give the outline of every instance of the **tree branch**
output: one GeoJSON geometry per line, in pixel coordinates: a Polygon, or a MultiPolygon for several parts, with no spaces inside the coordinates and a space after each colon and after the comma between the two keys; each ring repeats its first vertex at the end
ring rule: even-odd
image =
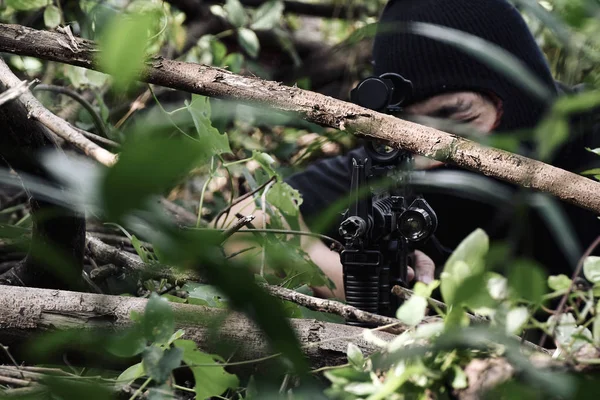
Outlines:
{"type": "MultiPolygon", "coordinates": [[[[199,64],[182,62],[155,57],[148,62],[139,79],[146,82],[213,97],[234,99],[244,103],[259,106],[268,106],[278,111],[295,113],[314,123],[346,131],[358,136],[383,140],[395,147],[399,147],[416,154],[476,171],[514,184],[549,193],[572,204],[600,213],[600,183],[541,162],[508,152],[487,147],[466,139],[388,115],[381,114],[362,107],[308,91],[256,78],[239,76],[222,69],[199,64]]],[[[35,30],[17,25],[0,24],[0,51],[36,57],[92,69],[99,69],[95,62],[98,51],[94,42],[76,38],[77,48],[64,46],[65,34],[35,30]]]]}
{"type": "MultiPolygon", "coordinates": [[[[48,331],[67,329],[89,330],[90,328],[107,329],[111,331],[124,329],[132,324],[130,317],[132,310],[143,314],[147,301],[146,299],[52,290],[48,290],[5,286],[0,286],[0,342],[11,345],[19,344],[32,335],[48,331]]],[[[236,360],[252,360],[272,354],[262,333],[251,320],[238,313],[208,307],[174,303],[169,303],[174,312],[177,328],[185,330],[184,338],[195,341],[201,349],[210,351],[215,344],[211,340],[212,329],[205,322],[213,317],[226,316],[218,335],[219,341],[244,344],[236,353],[236,360]]],[[[291,319],[290,323],[295,330],[306,353],[315,367],[345,364],[347,362],[346,351],[348,341],[353,341],[367,356],[378,349],[362,338],[362,328],[310,320],[291,319]]],[[[373,331],[374,334],[384,341],[391,341],[395,336],[388,333],[373,331]]]]}

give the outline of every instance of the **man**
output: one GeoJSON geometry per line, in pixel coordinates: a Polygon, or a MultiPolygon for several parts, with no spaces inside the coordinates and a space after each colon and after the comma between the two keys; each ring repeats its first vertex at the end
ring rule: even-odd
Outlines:
{"type": "MultiPolygon", "coordinates": [[[[396,72],[413,83],[413,94],[405,108],[403,117],[420,116],[443,118],[472,126],[491,135],[502,135],[511,131],[532,129],[543,118],[554,98],[541,101],[513,81],[454,46],[421,36],[389,28],[411,20],[450,27],[479,37],[505,49],[520,59],[556,98],[561,92],[554,81],[546,60],[518,11],[505,0],[390,0],[379,19],[381,28],[375,37],[373,50],[374,76],[396,72]]],[[[551,219],[545,213],[528,207],[515,207],[522,195],[521,190],[502,182],[451,166],[429,161],[425,174],[443,185],[420,190],[438,216],[439,222],[436,236],[443,245],[453,248],[476,228],[483,228],[493,241],[501,240],[509,244],[510,255],[530,257],[545,265],[550,273],[571,273],[577,258],[600,232],[599,220],[592,213],[564,203],[559,206],[575,233],[573,237],[562,231],[562,240],[546,222],[551,219]],[[457,175],[466,188],[471,185],[471,191],[461,191],[456,186],[457,175]],[[504,199],[486,199],[485,190],[496,197],[502,191],[504,199]],[[479,196],[471,195],[478,188],[479,196]]],[[[303,195],[301,225],[307,230],[329,206],[348,195],[350,182],[350,163],[353,157],[364,158],[364,148],[358,148],[346,155],[320,161],[286,180],[303,195]]],[[[585,135],[573,135],[554,158],[553,165],[579,173],[600,161],[599,157],[586,151],[585,147],[600,147],[598,135],[590,131],[585,135]]],[[[320,241],[304,238],[302,245],[312,259],[337,285],[333,294],[322,288],[316,288],[317,294],[326,297],[334,296],[343,299],[342,269],[338,254],[331,251],[320,241]]],[[[435,266],[443,264],[445,257],[415,251],[415,271],[409,271],[409,277],[428,282],[434,278],[435,266]]],[[[338,219],[324,233],[337,237],[338,219]]],[[[522,148],[530,157],[534,154],[528,142],[522,148]]]]}

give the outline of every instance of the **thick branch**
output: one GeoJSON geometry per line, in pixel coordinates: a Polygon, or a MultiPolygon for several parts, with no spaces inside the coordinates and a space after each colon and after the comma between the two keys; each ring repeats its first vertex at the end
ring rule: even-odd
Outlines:
{"type": "MultiPolygon", "coordinates": [[[[325,126],[341,129],[360,136],[386,140],[392,145],[420,155],[473,170],[515,184],[552,194],[561,199],[587,209],[600,213],[600,183],[538,161],[504,151],[489,148],[466,139],[388,115],[377,113],[368,109],[305,90],[255,78],[239,76],[219,68],[164,59],[158,57],[148,64],[141,78],[146,82],[208,96],[234,99],[248,104],[268,106],[276,110],[299,114],[309,121],[325,126]]],[[[68,39],[62,33],[39,31],[16,25],[0,24],[0,51],[36,57],[94,69],[100,69],[94,62],[98,52],[94,43],[88,40],[78,39],[68,47],[68,39]]]]}
{"type": "MultiPolygon", "coordinates": [[[[362,15],[372,15],[368,8],[362,5],[337,5],[332,2],[310,3],[299,1],[284,0],[285,12],[328,18],[355,19],[362,15]]],[[[169,2],[184,12],[189,17],[190,15],[195,16],[198,12],[198,8],[200,8],[202,1],[198,0],[169,0],[169,2]]],[[[267,1],[265,0],[241,0],[241,5],[252,7],[258,7],[267,1]]],[[[224,0],[205,0],[204,3],[211,4],[225,4],[224,0]]]]}
{"type": "MultiPolygon", "coordinates": [[[[130,315],[132,311],[143,313],[148,300],[139,298],[111,296],[52,290],[35,289],[0,286],[0,342],[13,345],[33,334],[56,329],[77,329],[86,330],[92,328],[119,330],[131,325],[130,315]]],[[[353,341],[366,355],[378,350],[375,346],[362,339],[362,328],[310,320],[295,320],[290,321],[314,366],[337,365],[346,363],[347,338],[354,337],[353,341]]],[[[244,344],[235,355],[240,359],[254,359],[272,354],[261,331],[254,325],[252,321],[237,313],[229,313],[219,331],[219,340],[244,344]]],[[[207,318],[222,316],[224,311],[220,309],[185,304],[169,303],[175,314],[177,328],[185,330],[184,338],[194,340],[202,349],[211,350],[211,327],[206,325],[207,318]]],[[[382,332],[373,333],[387,342],[393,339],[394,335],[382,332]]]]}

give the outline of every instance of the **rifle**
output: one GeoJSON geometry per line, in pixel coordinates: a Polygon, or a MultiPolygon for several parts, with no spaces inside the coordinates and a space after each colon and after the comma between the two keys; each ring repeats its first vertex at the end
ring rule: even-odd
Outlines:
{"type": "MultiPolygon", "coordinates": [[[[345,248],[340,254],[343,271],[344,289],[347,303],[362,310],[386,316],[393,316],[403,301],[391,292],[394,285],[408,286],[407,271],[411,255],[417,245],[431,238],[437,227],[437,215],[422,196],[411,192],[410,181],[414,158],[412,154],[401,149],[395,149],[383,143],[370,141],[365,144],[367,157],[363,159],[353,158],[349,208],[345,211],[338,231],[345,241],[345,248]]],[[[388,73],[377,77],[370,77],[363,80],[351,92],[351,102],[378,111],[397,112],[402,110],[402,105],[412,94],[412,83],[397,74],[388,73]]],[[[348,324],[365,326],[349,319],[348,324]]]]}

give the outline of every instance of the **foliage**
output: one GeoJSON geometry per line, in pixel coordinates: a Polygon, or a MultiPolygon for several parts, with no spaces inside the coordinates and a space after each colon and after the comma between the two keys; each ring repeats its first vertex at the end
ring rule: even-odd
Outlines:
{"type": "MultiPolygon", "coordinates": [[[[545,333],[557,342],[555,357],[579,365],[598,363],[598,353],[590,359],[580,358],[580,350],[600,344],[600,258],[591,256],[583,261],[584,284],[563,275],[546,277],[540,266],[528,259],[512,259],[480,229],[467,236],[446,263],[439,279],[427,285],[417,282],[413,294],[397,311],[396,317],[411,328],[388,343],[367,329],[362,337],[348,339],[347,365],[322,368],[326,388],[314,388],[302,347],[287,318],[317,319],[339,323],[341,319],[270,297],[261,287],[264,282],[311,294],[310,287],[333,285],[299,245],[299,238],[292,233],[222,236],[233,218],[214,219],[244,193],[255,191],[246,214],[263,209],[270,218],[265,228],[300,230],[301,195],[283,180],[320,156],[340,154],[356,143],[342,133],[230,101],[172,92],[141,84],[134,79],[149,57],[160,55],[207,64],[269,79],[285,60],[296,69],[302,64],[297,37],[311,32],[311,21],[285,11],[285,1],[267,0],[256,8],[244,7],[239,0],[227,0],[209,7],[209,14],[218,18],[224,28],[189,41],[186,31],[192,31],[184,13],[167,0],[104,1],[78,0],[72,8],[53,0],[6,0],[0,12],[1,22],[30,23],[38,29],[67,29],[100,43],[98,61],[110,75],[42,61],[28,57],[6,56],[11,66],[24,78],[42,78],[86,93],[112,140],[118,143],[119,159],[113,168],[103,168],[86,160],[45,154],[47,168],[66,183],[65,194],[93,219],[112,233],[125,233],[134,252],[150,267],[167,266],[201,273],[210,282],[179,285],[159,280],[142,281],[134,293],[149,299],[143,315],[132,314],[135,324],[125,332],[109,335],[99,353],[116,357],[128,365],[106,379],[48,378],[43,387],[55,398],[79,397],[108,398],[116,391],[134,388],[133,399],[146,390],[150,399],[193,393],[196,398],[295,398],[384,399],[429,398],[433,392],[440,398],[451,398],[470,384],[464,368],[475,359],[502,357],[520,371],[510,396],[576,398],[583,385],[570,374],[540,371],[520,351],[514,335],[545,333]],[[171,305],[176,302],[244,312],[266,334],[277,371],[250,378],[232,372],[229,350],[209,355],[180,331],[171,305]],[[180,230],[158,205],[161,196],[195,213],[196,225],[180,230]],[[245,244],[245,254],[228,258],[223,252],[223,244],[245,244]],[[379,348],[374,354],[363,354],[356,344],[361,339],[379,348]],[[565,295],[564,314],[547,313],[565,295]],[[489,326],[472,323],[471,315],[487,318],[489,326]],[[422,324],[434,310],[440,320],[422,324]],[[275,37],[276,47],[264,40],[269,34],[275,37]],[[446,307],[432,301],[441,297],[446,307]],[[183,370],[193,378],[180,377],[183,370]],[[531,396],[531,386],[540,390],[531,396]]],[[[570,84],[584,82],[596,88],[600,82],[599,34],[598,2],[581,0],[517,1],[548,57],[556,77],[570,84]]],[[[562,98],[533,134],[541,145],[538,156],[547,160],[567,136],[567,119],[573,114],[600,105],[597,91],[562,98]]],[[[365,7],[366,13],[355,20],[338,19],[321,22],[319,42],[345,44],[366,33],[384,2],[361,1],[353,5],[365,7]]],[[[26,204],[0,210],[0,236],[4,245],[25,249],[32,222],[26,204]]],[[[460,45],[540,94],[538,86],[503,54],[467,41],[464,36],[442,32],[445,41],[460,45]]],[[[86,111],[67,116],[79,128],[101,133],[86,111]]],[[[66,97],[38,95],[46,105],[57,112],[74,106],[66,97]]],[[[42,354],[54,354],[52,337],[37,338],[42,354]]],[[[370,72],[368,64],[352,66],[351,80],[370,72]]],[[[208,330],[218,330],[222,320],[203,320],[208,330]]],[[[421,34],[440,36],[432,27],[420,26],[421,34]]],[[[600,171],[586,171],[600,180],[600,171]]],[[[298,85],[312,87],[307,80],[298,85]]]]}

